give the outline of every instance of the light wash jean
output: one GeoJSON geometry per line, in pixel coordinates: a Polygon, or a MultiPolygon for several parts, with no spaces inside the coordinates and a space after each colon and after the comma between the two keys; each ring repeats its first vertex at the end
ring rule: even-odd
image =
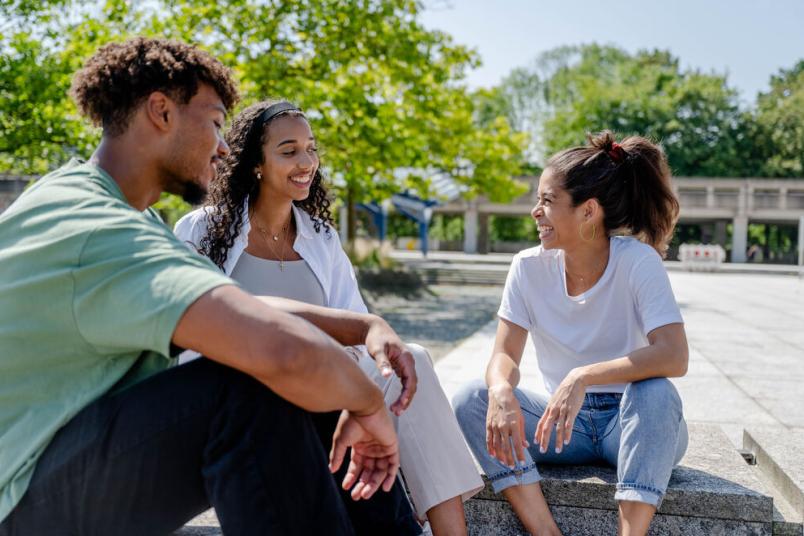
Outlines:
{"type": "Polygon", "coordinates": [[[484,381],[478,380],[465,385],[453,398],[453,404],[459,423],[469,446],[497,493],[511,486],[531,484],[541,480],[535,463],[573,465],[605,462],[617,468],[618,480],[614,499],[647,503],[658,508],[667,487],[673,467],[681,460],[687,448],[688,436],[680,398],[673,384],[664,377],[629,383],[623,393],[586,393],[583,406],[574,422],[571,442],[559,453],[555,453],[555,429],[546,453],[541,453],[533,439],[538,422],[548,404],[549,398],[545,395],[519,389],[514,390],[524,417],[525,438],[531,445],[525,452],[525,462],[517,461],[516,468],[511,468],[490,455],[486,447],[486,417],[488,405],[488,390],[484,381]]]}

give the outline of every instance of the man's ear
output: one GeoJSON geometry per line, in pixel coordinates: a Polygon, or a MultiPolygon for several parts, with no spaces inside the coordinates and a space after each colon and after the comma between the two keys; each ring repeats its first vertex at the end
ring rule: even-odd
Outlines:
{"type": "Polygon", "coordinates": [[[163,131],[169,131],[176,119],[176,106],[173,100],[163,93],[159,91],[155,91],[149,95],[145,103],[145,110],[146,116],[151,124],[157,129],[163,131]]]}

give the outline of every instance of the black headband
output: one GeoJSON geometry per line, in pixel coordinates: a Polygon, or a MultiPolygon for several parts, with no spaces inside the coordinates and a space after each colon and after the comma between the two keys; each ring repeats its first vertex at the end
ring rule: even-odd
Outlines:
{"type": "Polygon", "coordinates": [[[272,105],[263,111],[258,120],[259,125],[264,125],[279,114],[290,111],[302,112],[299,108],[292,104],[286,101],[282,101],[272,105]]]}

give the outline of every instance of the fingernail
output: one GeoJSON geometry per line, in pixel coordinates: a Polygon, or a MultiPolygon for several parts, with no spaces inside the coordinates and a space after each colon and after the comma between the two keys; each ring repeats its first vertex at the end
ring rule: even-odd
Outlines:
{"type": "Polygon", "coordinates": [[[561,447],[559,446],[555,448],[555,452],[558,454],[562,453],[561,452],[561,447]]]}
{"type": "Polygon", "coordinates": [[[546,447],[542,446],[540,448],[540,452],[542,453],[546,453],[546,447]]]}
{"type": "Polygon", "coordinates": [[[564,441],[564,445],[568,445],[570,441],[569,439],[565,439],[564,441]]]}

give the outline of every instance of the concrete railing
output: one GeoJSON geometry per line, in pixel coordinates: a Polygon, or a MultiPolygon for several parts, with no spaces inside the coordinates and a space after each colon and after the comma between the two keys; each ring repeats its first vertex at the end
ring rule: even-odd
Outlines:
{"type": "MultiPolygon", "coordinates": [[[[699,178],[675,177],[672,184],[680,203],[680,223],[695,223],[716,222],[715,241],[725,246],[726,234],[726,224],[732,223],[731,262],[745,262],[746,258],[748,227],[749,222],[792,224],[798,223],[800,229],[804,229],[804,178],[789,179],[735,178],[699,178]]],[[[529,191],[510,203],[504,204],[494,203],[482,197],[471,201],[459,200],[436,207],[433,213],[464,214],[464,251],[468,253],[488,252],[488,217],[492,215],[527,216],[537,201],[538,177],[520,177],[521,181],[529,183],[529,191]]],[[[799,263],[804,262],[804,231],[799,231],[799,263]]]]}

